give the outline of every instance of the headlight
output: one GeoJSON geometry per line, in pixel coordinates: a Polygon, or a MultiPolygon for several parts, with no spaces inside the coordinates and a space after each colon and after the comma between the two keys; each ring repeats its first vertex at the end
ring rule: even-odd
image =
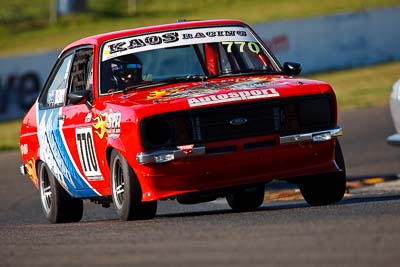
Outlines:
{"type": "Polygon", "coordinates": [[[177,147],[175,146],[182,145],[193,144],[195,141],[194,136],[193,119],[190,118],[190,116],[184,114],[171,113],[169,114],[157,115],[143,119],[141,123],[141,136],[143,148],[147,150],[177,147]]]}
{"type": "Polygon", "coordinates": [[[329,98],[324,96],[324,97],[315,98],[302,101],[299,106],[299,114],[300,124],[302,127],[315,126],[320,126],[329,125],[332,123],[334,115],[332,111],[331,102],[329,98]]]}
{"type": "Polygon", "coordinates": [[[142,140],[145,147],[156,147],[161,146],[167,144],[169,140],[170,141],[172,134],[172,130],[170,124],[165,120],[161,118],[152,118],[154,119],[150,119],[146,120],[143,124],[142,133],[142,140]]]}

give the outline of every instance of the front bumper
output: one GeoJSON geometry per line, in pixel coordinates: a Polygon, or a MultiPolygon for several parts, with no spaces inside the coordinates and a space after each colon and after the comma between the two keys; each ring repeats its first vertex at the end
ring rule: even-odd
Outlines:
{"type": "MultiPolygon", "coordinates": [[[[161,150],[147,153],[145,152],[141,152],[136,155],[136,159],[139,164],[159,163],[163,163],[168,162],[179,159],[197,156],[201,156],[206,154],[206,147],[202,145],[203,146],[195,146],[189,150],[176,149],[170,150],[161,150]]],[[[329,130],[305,133],[292,135],[279,136],[280,144],[290,144],[302,142],[312,142],[316,143],[328,141],[334,137],[338,137],[343,135],[343,131],[341,126],[337,126],[334,128],[329,130]]]]}
{"type": "Polygon", "coordinates": [[[21,164],[19,168],[20,172],[23,176],[27,175],[27,172],[24,164],[21,164]]]}
{"type": "Polygon", "coordinates": [[[149,153],[146,153],[142,152],[137,154],[136,158],[138,162],[138,163],[142,164],[155,163],[162,163],[172,161],[178,159],[191,157],[205,155],[205,150],[206,152],[205,146],[195,146],[197,147],[193,147],[190,151],[185,151],[180,149],[170,150],[162,150],[149,153]]]}
{"type": "Polygon", "coordinates": [[[388,137],[387,138],[386,140],[388,144],[396,146],[400,146],[400,133],[396,133],[398,134],[394,134],[388,137]]]}
{"type": "Polygon", "coordinates": [[[343,130],[341,126],[338,126],[334,128],[326,131],[311,132],[307,133],[284,136],[280,136],[280,144],[289,144],[301,142],[305,141],[320,142],[328,141],[332,139],[332,137],[338,137],[343,135],[343,130]]]}

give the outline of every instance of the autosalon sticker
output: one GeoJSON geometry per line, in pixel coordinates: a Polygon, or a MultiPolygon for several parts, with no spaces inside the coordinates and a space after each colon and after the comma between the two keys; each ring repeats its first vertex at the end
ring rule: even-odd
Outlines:
{"type": "Polygon", "coordinates": [[[194,107],[206,105],[210,105],[220,103],[232,102],[237,101],[256,99],[268,98],[280,96],[279,95],[275,88],[269,88],[267,89],[257,89],[225,93],[210,95],[196,97],[188,98],[188,103],[190,107],[194,107]]]}
{"type": "Polygon", "coordinates": [[[255,38],[248,29],[244,27],[235,26],[233,27],[223,27],[201,28],[185,30],[180,30],[158,33],[149,34],[121,39],[109,42],[105,45],[102,54],[102,61],[128,54],[146,51],[155,49],[203,43],[216,42],[257,42],[255,38]]]}

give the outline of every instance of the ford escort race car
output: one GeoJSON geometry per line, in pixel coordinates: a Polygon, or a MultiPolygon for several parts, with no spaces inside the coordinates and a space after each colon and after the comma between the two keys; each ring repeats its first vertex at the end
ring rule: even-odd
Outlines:
{"type": "Polygon", "coordinates": [[[342,129],[337,123],[337,105],[334,91],[328,83],[294,77],[301,72],[300,64],[287,62],[281,65],[251,28],[243,22],[234,20],[215,20],[184,22],[108,33],[85,38],[68,45],[61,53],[40,95],[22,121],[20,147],[23,162],[21,172],[27,174],[40,193],[43,212],[51,223],[79,221],[82,217],[83,200],[87,199],[108,207],[113,203],[121,220],[152,218],[156,215],[157,200],[175,199],[182,204],[198,203],[224,197],[234,211],[254,210],[263,203],[265,184],[276,178],[297,184],[309,205],[323,205],[341,201],[345,191],[345,167],[342,153],[337,137],[342,135],[342,129]]]}

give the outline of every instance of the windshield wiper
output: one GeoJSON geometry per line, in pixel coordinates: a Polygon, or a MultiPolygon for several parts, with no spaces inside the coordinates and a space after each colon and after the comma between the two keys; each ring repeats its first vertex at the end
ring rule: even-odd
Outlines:
{"type": "Polygon", "coordinates": [[[165,79],[150,81],[144,83],[131,86],[128,87],[123,90],[124,93],[130,90],[135,89],[141,89],[149,87],[157,86],[162,85],[173,83],[185,82],[198,81],[206,81],[209,77],[205,75],[186,75],[188,76],[184,76],[170,77],[165,79]]]}
{"type": "Polygon", "coordinates": [[[157,81],[159,82],[163,82],[167,83],[172,82],[177,82],[194,81],[206,81],[209,77],[205,75],[188,75],[186,76],[181,76],[168,78],[157,81]]]}
{"type": "Polygon", "coordinates": [[[275,73],[271,71],[266,69],[259,69],[253,68],[251,69],[243,69],[226,71],[216,76],[220,77],[233,75],[250,74],[268,74],[275,73]]]}

